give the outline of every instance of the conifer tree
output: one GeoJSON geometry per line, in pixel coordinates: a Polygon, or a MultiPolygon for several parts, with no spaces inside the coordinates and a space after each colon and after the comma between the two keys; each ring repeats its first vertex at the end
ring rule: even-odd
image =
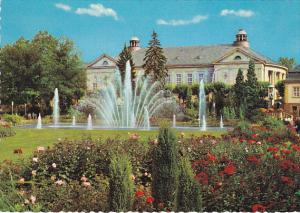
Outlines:
{"type": "Polygon", "coordinates": [[[131,77],[133,84],[136,77],[135,68],[135,64],[134,64],[132,55],[130,50],[125,44],[123,49],[121,53],[119,54],[119,58],[117,62],[117,65],[120,71],[121,75],[122,82],[124,81],[125,77],[126,66],[126,62],[128,61],[130,62],[131,70],[131,77]]]}
{"type": "Polygon", "coordinates": [[[190,86],[188,86],[187,89],[186,105],[186,107],[189,109],[193,108],[192,97],[192,90],[190,86]]]}
{"type": "Polygon", "coordinates": [[[164,55],[160,42],[157,37],[157,34],[154,30],[152,34],[152,39],[149,41],[144,60],[144,64],[143,67],[145,71],[145,75],[151,75],[155,81],[160,81],[163,87],[164,85],[165,87],[166,78],[168,75],[168,71],[166,67],[167,59],[164,55]]]}
{"type": "Polygon", "coordinates": [[[234,90],[234,100],[236,108],[236,113],[238,114],[242,113],[240,112],[243,107],[245,99],[245,84],[244,77],[242,69],[239,69],[237,75],[235,84],[233,88],[234,90]]]}

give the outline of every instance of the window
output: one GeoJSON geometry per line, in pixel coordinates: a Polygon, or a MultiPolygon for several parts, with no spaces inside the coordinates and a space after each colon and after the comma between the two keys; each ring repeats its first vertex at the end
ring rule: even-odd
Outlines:
{"type": "Polygon", "coordinates": [[[300,97],[300,87],[294,87],[293,90],[293,96],[296,97],[300,97]]]}
{"type": "Polygon", "coordinates": [[[103,65],[106,66],[108,65],[108,62],[107,61],[103,61],[103,65]]]}
{"type": "Polygon", "coordinates": [[[190,86],[193,82],[193,74],[189,73],[188,75],[187,73],[187,82],[190,86]]]}
{"type": "Polygon", "coordinates": [[[204,80],[204,74],[203,73],[199,73],[199,82],[202,80],[204,80]]]}
{"type": "Polygon", "coordinates": [[[166,78],[166,82],[169,83],[171,83],[171,76],[169,74],[166,78]]]}
{"type": "Polygon", "coordinates": [[[93,83],[93,89],[94,91],[97,90],[97,83],[93,83]]]}
{"type": "Polygon", "coordinates": [[[178,85],[182,83],[182,75],[180,74],[176,74],[176,84],[178,85]]]}
{"type": "Polygon", "coordinates": [[[241,60],[241,56],[237,55],[239,56],[235,56],[234,60],[241,60]]]}

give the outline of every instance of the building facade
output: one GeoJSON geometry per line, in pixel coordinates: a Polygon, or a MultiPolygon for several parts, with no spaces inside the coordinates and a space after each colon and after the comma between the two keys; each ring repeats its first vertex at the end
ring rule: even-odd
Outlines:
{"type": "MultiPolygon", "coordinates": [[[[238,69],[242,69],[246,78],[248,66],[251,59],[255,61],[255,71],[259,81],[266,81],[273,85],[277,82],[286,78],[287,68],[282,66],[268,58],[256,52],[250,48],[250,44],[248,40],[247,33],[243,30],[239,30],[236,36],[235,41],[231,44],[214,45],[206,46],[194,46],[172,47],[162,48],[167,59],[167,66],[169,73],[167,82],[171,84],[192,84],[199,83],[202,78],[206,82],[223,82],[232,85],[235,81],[238,69]]],[[[99,57],[87,65],[87,85],[88,91],[98,90],[106,86],[108,82],[112,80],[112,77],[116,67],[117,57],[112,57],[104,54],[99,57]]],[[[143,73],[142,65],[146,50],[146,48],[141,48],[139,39],[136,37],[132,37],[129,43],[137,73],[143,73]]]]}
{"type": "Polygon", "coordinates": [[[293,115],[294,118],[296,118],[300,117],[300,65],[297,66],[297,67],[288,73],[287,78],[284,82],[285,86],[284,101],[284,107],[285,111],[292,115],[293,115]]]}

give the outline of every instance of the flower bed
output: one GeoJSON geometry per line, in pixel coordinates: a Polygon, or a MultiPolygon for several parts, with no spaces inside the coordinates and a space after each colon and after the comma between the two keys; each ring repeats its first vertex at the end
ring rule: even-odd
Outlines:
{"type": "Polygon", "coordinates": [[[2,138],[12,136],[16,134],[12,127],[7,123],[0,120],[0,138],[2,138]]]}
{"type": "MultiPolygon", "coordinates": [[[[178,166],[182,157],[190,160],[194,178],[199,184],[202,200],[202,211],[296,211],[300,209],[300,146],[299,139],[295,132],[282,126],[282,131],[277,131],[275,136],[273,127],[266,128],[262,126],[250,127],[245,129],[237,128],[231,133],[218,138],[212,136],[194,137],[186,138],[183,132],[178,139],[178,166]],[[273,131],[273,136],[268,135],[273,131]]],[[[0,170],[0,180],[4,182],[10,179],[9,170],[13,174],[12,178],[16,181],[15,192],[21,196],[5,198],[16,205],[22,206],[22,210],[61,211],[111,211],[116,209],[109,209],[110,172],[111,156],[127,154],[132,168],[132,173],[128,177],[134,183],[135,189],[131,196],[135,198],[130,204],[131,208],[125,210],[142,211],[169,211],[178,209],[175,204],[156,202],[157,197],[153,193],[153,179],[156,175],[157,169],[152,169],[155,152],[162,138],[152,140],[147,143],[139,142],[139,135],[129,135],[127,140],[94,141],[87,139],[80,141],[61,141],[52,148],[39,147],[28,162],[23,166],[19,165],[3,164],[0,170]]],[[[166,166],[169,162],[161,162],[166,166]]]]}

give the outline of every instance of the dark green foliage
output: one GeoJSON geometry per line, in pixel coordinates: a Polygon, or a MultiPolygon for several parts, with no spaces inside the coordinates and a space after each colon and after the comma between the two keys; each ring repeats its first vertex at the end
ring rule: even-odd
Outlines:
{"type": "Polygon", "coordinates": [[[135,67],[130,49],[125,44],[123,49],[121,53],[119,54],[119,58],[117,62],[117,65],[120,71],[121,75],[122,82],[123,82],[125,78],[126,64],[128,60],[130,62],[131,70],[131,79],[134,84],[134,79],[136,78],[135,67]]]}
{"type": "Polygon", "coordinates": [[[215,103],[216,116],[217,114],[218,118],[221,114],[225,105],[225,102],[228,95],[230,91],[230,87],[221,82],[214,82],[216,83],[211,83],[211,89],[210,89],[213,94],[213,100],[215,103]]]}
{"type": "Polygon", "coordinates": [[[280,57],[278,61],[279,61],[279,64],[288,68],[288,71],[292,70],[295,65],[296,65],[296,62],[294,58],[282,57],[280,57]]]}
{"type": "Polygon", "coordinates": [[[160,203],[163,203],[172,209],[174,207],[176,198],[176,194],[178,183],[179,167],[178,144],[177,139],[174,133],[170,128],[171,127],[163,126],[159,129],[158,144],[153,151],[153,164],[152,171],[153,175],[152,186],[152,194],[155,199],[154,205],[156,206],[160,203]]]}
{"type": "Polygon", "coordinates": [[[283,81],[278,81],[275,86],[275,87],[278,91],[280,96],[283,97],[284,97],[284,94],[285,86],[283,81]]]}
{"type": "Polygon", "coordinates": [[[14,136],[16,133],[13,128],[12,128],[9,126],[2,126],[0,123],[0,139],[5,137],[14,136]]]}
{"type": "Polygon", "coordinates": [[[78,100],[84,93],[86,88],[86,75],[84,71],[84,66],[80,58],[79,54],[76,50],[72,41],[64,38],[58,39],[54,37],[46,32],[38,32],[31,41],[21,38],[14,43],[3,47],[0,52],[0,69],[2,73],[0,76],[1,85],[0,98],[3,104],[10,104],[12,100],[18,105],[27,103],[28,111],[41,111],[46,113],[50,113],[50,102],[53,97],[54,88],[58,88],[60,95],[60,107],[62,111],[66,111],[73,102],[78,100]]]}
{"type": "Polygon", "coordinates": [[[188,87],[187,89],[186,106],[187,108],[192,109],[193,107],[192,96],[192,92],[191,87],[188,87]]]}
{"type": "Polygon", "coordinates": [[[165,86],[166,77],[168,76],[168,71],[166,66],[167,60],[167,59],[164,55],[160,42],[157,37],[157,34],[154,30],[152,34],[152,39],[149,41],[144,60],[144,64],[143,67],[145,71],[145,75],[151,75],[155,81],[160,81],[163,87],[164,86],[165,86]]]}
{"type": "Polygon", "coordinates": [[[191,165],[188,159],[182,159],[181,163],[179,179],[179,184],[178,188],[177,197],[176,211],[190,212],[193,211],[199,212],[202,211],[202,203],[201,192],[199,183],[195,180],[195,175],[192,170],[191,165]]]}
{"type": "Polygon", "coordinates": [[[109,210],[117,212],[124,211],[128,211],[132,210],[133,201],[134,195],[134,186],[132,178],[132,167],[130,162],[126,155],[113,155],[111,159],[109,170],[110,174],[109,185],[109,195],[108,200],[109,206],[109,210]]]}
{"type": "Polygon", "coordinates": [[[236,79],[235,85],[233,86],[234,94],[234,98],[235,108],[238,115],[242,114],[241,113],[240,111],[245,104],[245,85],[243,72],[240,68],[238,71],[238,73],[236,79]]]}

